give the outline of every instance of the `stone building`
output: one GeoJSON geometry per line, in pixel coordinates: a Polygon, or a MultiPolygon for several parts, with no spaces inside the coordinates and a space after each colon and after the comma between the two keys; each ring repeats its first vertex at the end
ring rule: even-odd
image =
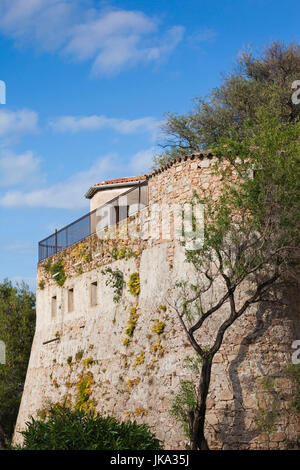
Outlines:
{"type": "MultiPolygon", "coordinates": [[[[92,408],[120,419],[133,419],[150,424],[167,449],[184,449],[187,441],[181,426],[170,415],[170,403],[181,380],[191,375],[183,365],[184,358],[194,354],[172,308],[175,281],[189,278],[193,274],[185,259],[185,252],[178,234],[178,219],[173,209],[190,201],[195,190],[212,187],[217,190],[222,183],[222,178],[212,173],[214,157],[208,153],[190,155],[176,160],[166,166],[147,175],[95,184],[85,195],[91,200],[91,213],[40,242],[37,282],[37,322],[25,386],[16,427],[15,442],[21,442],[19,431],[23,429],[27,418],[52,403],[65,401],[84,408],[92,408]]],[[[270,316],[263,306],[253,308],[227,331],[222,347],[214,359],[212,380],[208,401],[206,432],[210,447],[216,449],[267,449],[288,448],[298,435],[299,429],[295,413],[290,410],[290,382],[281,376],[282,370],[291,360],[291,343],[299,336],[295,319],[299,305],[292,296],[286,314],[277,308],[270,316]],[[264,377],[279,377],[282,391],[267,390],[262,384],[264,377]],[[270,416],[271,423],[261,423],[264,416],[270,416]],[[275,405],[277,414],[272,416],[275,405]]],[[[220,315],[226,315],[226,309],[220,315]]]]}

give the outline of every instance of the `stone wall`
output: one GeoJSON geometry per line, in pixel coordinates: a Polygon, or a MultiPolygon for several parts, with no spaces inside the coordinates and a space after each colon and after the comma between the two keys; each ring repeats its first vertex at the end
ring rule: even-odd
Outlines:
{"type": "MultiPolygon", "coordinates": [[[[184,449],[187,442],[181,427],[170,415],[170,403],[181,380],[191,378],[190,373],[183,366],[183,359],[194,355],[171,305],[178,294],[174,286],[177,280],[190,279],[194,276],[191,266],[185,263],[185,252],[175,236],[175,222],[166,233],[158,222],[162,216],[151,212],[156,203],[183,203],[189,201],[195,189],[218,188],[222,179],[212,174],[211,158],[194,156],[177,162],[162,171],[149,175],[149,205],[116,230],[112,228],[100,236],[93,236],[49,259],[52,265],[62,258],[66,279],[61,288],[49,270],[50,263],[46,260],[38,265],[37,324],[24,391],[16,428],[15,442],[20,442],[19,432],[30,415],[34,416],[51,402],[65,401],[88,408],[92,407],[105,414],[113,415],[120,419],[133,419],[150,424],[167,449],[184,449]],[[107,267],[122,273],[126,282],[119,302],[113,302],[114,290],[107,282],[110,275],[102,273],[107,267]],[[140,291],[130,292],[128,284],[133,273],[138,273],[140,291]],[[91,305],[91,284],[97,282],[97,305],[91,305]],[[73,289],[74,310],[69,313],[68,292],[73,289]],[[51,300],[56,296],[56,313],[51,312],[51,300]]],[[[294,317],[298,315],[298,304],[294,297],[291,305],[270,310],[270,305],[252,309],[228,330],[219,353],[215,356],[208,405],[206,432],[210,446],[215,449],[267,449],[288,448],[295,439],[299,430],[296,415],[290,407],[291,383],[283,376],[283,371],[290,362],[292,341],[298,336],[294,317]],[[274,375],[277,388],[267,386],[266,380],[274,375]]],[[[217,322],[228,314],[226,306],[217,319],[207,325],[205,333],[208,344],[217,322]]],[[[221,294],[222,285],[215,287],[214,298],[221,294]]]]}

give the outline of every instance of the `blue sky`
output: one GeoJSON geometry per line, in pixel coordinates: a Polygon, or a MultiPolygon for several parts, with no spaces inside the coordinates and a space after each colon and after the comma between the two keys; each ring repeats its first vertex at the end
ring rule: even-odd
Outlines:
{"type": "Polygon", "coordinates": [[[39,240],[87,212],[89,208],[84,194],[91,184],[107,179],[142,174],[148,170],[160,139],[159,127],[165,112],[185,112],[190,110],[193,96],[204,96],[222,80],[222,73],[230,70],[238,51],[251,44],[256,52],[275,39],[299,42],[300,26],[296,3],[292,1],[262,0],[217,1],[189,0],[124,0],[120,1],[66,0],[0,0],[0,44],[1,56],[0,79],[5,81],[7,89],[6,105],[0,105],[0,279],[7,277],[16,281],[23,279],[34,288],[37,257],[37,245],[39,240]]]}

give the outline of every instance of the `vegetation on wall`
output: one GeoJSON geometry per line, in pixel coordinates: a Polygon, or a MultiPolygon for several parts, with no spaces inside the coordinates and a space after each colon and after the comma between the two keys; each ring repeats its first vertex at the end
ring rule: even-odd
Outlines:
{"type": "Polygon", "coordinates": [[[293,384],[292,405],[299,413],[300,411],[300,364],[292,364],[287,368],[286,373],[287,377],[291,380],[293,384]]]}
{"type": "MultiPolygon", "coordinates": [[[[121,246],[119,241],[118,246],[113,248],[111,254],[112,259],[117,260],[123,259],[127,260],[133,257],[137,259],[141,253],[141,250],[137,250],[135,251],[130,247],[127,246],[128,242],[128,240],[126,244],[123,240],[123,242],[121,246]]],[[[133,240],[129,239],[129,243],[131,244],[133,240]]]]}
{"type": "Polygon", "coordinates": [[[158,335],[161,335],[164,331],[165,327],[165,323],[164,321],[160,321],[157,319],[155,319],[155,322],[152,328],[152,331],[158,335]]]}
{"type": "Polygon", "coordinates": [[[196,397],[197,395],[195,385],[191,380],[181,380],[176,395],[172,402],[171,406],[170,413],[182,426],[185,434],[189,441],[192,439],[191,431],[191,427],[195,411],[196,411],[197,401],[196,397]]]}
{"type": "MultiPolygon", "coordinates": [[[[49,260],[44,264],[44,268],[46,272],[51,274],[52,277],[55,281],[60,287],[63,287],[66,279],[67,277],[65,271],[65,263],[63,259],[59,257],[59,259],[52,264],[52,263],[51,259],[47,259],[49,260]]],[[[45,281],[43,279],[38,286],[42,289],[44,289],[45,285],[45,281]]]]}
{"type": "Polygon", "coordinates": [[[192,425],[197,406],[197,381],[200,375],[201,358],[196,356],[194,357],[186,357],[183,362],[184,367],[190,370],[193,379],[186,379],[180,381],[178,388],[174,397],[171,401],[170,414],[172,416],[181,424],[185,434],[189,441],[189,443],[192,439],[191,429],[192,431],[192,425]]]}
{"type": "Polygon", "coordinates": [[[114,292],[113,300],[115,303],[119,303],[121,299],[123,293],[123,289],[125,284],[124,277],[123,273],[119,270],[118,269],[114,270],[110,267],[106,267],[105,269],[100,272],[104,275],[108,275],[108,279],[106,281],[106,285],[112,287],[112,288],[114,292]]]}
{"type": "Polygon", "coordinates": [[[87,373],[80,375],[80,379],[76,385],[77,392],[77,396],[75,404],[75,410],[81,410],[86,411],[95,409],[96,402],[90,398],[92,391],[92,387],[94,384],[94,378],[92,372],[88,371],[87,373]]]}
{"type": "Polygon", "coordinates": [[[136,307],[132,307],[130,310],[130,315],[129,320],[127,323],[127,327],[125,331],[125,335],[127,335],[127,338],[124,338],[123,343],[124,346],[128,346],[130,343],[130,341],[133,336],[135,330],[138,317],[137,311],[136,307]]]}
{"type": "Polygon", "coordinates": [[[66,279],[65,268],[65,264],[63,260],[62,259],[58,259],[51,267],[50,271],[52,276],[57,284],[61,287],[63,287],[66,279]]]}
{"type": "Polygon", "coordinates": [[[130,275],[130,279],[128,283],[129,292],[134,296],[136,296],[139,294],[140,290],[140,281],[139,274],[136,272],[135,272],[130,275]]]}
{"type": "Polygon", "coordinates": [[[73,262],[73,263],[82,262],[89,262],[92,260],[92,256],[91,256],[89,247],[88,243],[79,242],[75,247],[74,247],[70,253],[70,256],[73,262]]]}
{"type": "Polygon", "coordinates": [[[144,363],[145,361],[145,352],[143,349],[135,358],[135,362],[133,363],[133,367],[134,369],[138,366],[144,363]]]}
{"type": "MultiPolygon", "coordinates": [[[[262,398],[261,403],[258,401],[256,424],[259,430],[270,435],[276,430],[276,426],[279,421],[286,414],[293,412],[300,418],[300,364],[291,364],[276,374],[276,377],[272,375],[267,375],[260,379],[260,389],[264,392],[262,398]],[[283,409],[279,406],[284,398],[288,406],[283,409]]],[[[300,447],[300,434],[295,442],[290,442],[290,447],[300,447]]]]}

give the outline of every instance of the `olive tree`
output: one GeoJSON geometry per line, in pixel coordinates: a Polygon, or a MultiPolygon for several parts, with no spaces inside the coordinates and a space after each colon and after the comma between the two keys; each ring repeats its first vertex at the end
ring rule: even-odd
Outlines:
{"type": "Polygon", "coordinates": [[[247,121],[244,127],[244,139],[240,140],[238,134],[223,139],[215,150],[219,158],[215,166],[215,172],[223,177],[222,190],[201,193],[201,187],[195,197],[198,203],[205,204],[205,233],[203,246],[197,250],[186,251],[186,259],[193,267],[197,281],[177,283],[179,295],[171,305],[176,312],[183,329],[200,362],[199,374],[191,407],[186,411],[185,418],[192,449],[208,449],[205,433],[206,402],[210,387],[212,366],[215,355],[221,348],[226,331],[254,305],[266,301],[276,303],[281,282],[296,282],[299,256],[300,197],[300,122],[283,124],[278,116],[271,117],[261,112],[260,122],[247,121]],[[204,341],[203,329],[215,317],[213,340],[207,345],[204,341]],[[216,290],[216,285],[223,287],[216,290]]]}
{"type": "Polygon", "coordinates": [[[264,48],[260,55],[256,55],[249,49],[239,54],[232,72],[226,74],[220,86],[216,87],[206,98],[198,97],[194,99],[192,110],[182,115],[171,113],[167,114],[162,129],[165,137],[161,145],[163,151],[154,158],[154,168],[161,166],[174,158],[188,153],[201,151],[218,145],[220,138],[230,137],[233,131],[239,141],[245,137],[245,123],[249,118],[254,122],[259,122],[259,110],[263,107],[268,110],[270,114],[278,114],[281,122],[290,123],[300,118],[300,106],[295,106],[292,101],[292,86],[294,81],[300,79],[300,45],[293,43],[286,45],[277,41],[264,48]]]}

